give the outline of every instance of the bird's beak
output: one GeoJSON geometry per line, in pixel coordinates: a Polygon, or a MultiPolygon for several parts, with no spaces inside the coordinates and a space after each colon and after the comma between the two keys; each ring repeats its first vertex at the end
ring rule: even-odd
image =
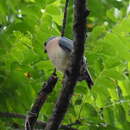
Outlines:
{"type": "Polygon", "coordinates": [[[45,48],[44,53],[47,53],[47,50],[45,48]]]}
{"type": "Polygon", "coordinates": [[[46,44],[48,43],[44,42],[44,46],[46,46],[46,44]]]}
{"type": "MultiPolygon", "coordinates": [[[[47,53],[47,50],[45,49],[44,52],[45,53],[47,53]]],[[[45,41],[44,46],[45,47],[46,47],[46,43],[47,44],[45,41]]]]}

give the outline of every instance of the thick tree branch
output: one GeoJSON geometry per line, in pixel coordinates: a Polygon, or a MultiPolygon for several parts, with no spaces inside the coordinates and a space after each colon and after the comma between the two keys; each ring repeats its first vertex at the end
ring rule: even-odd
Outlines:
{"type": "MultiPolygon", "coordinates": [[[[15,113],[9,112],[0,112],[0,117],[3,118],[15,118],[24,119],[22,120],[26,119],[26,116],[22,114],[15,113]]],[[[78,129],[72,128],[72,125],[68,124],[70,125],[61,125],[59,129],[70,130],[76,130],[78,129]]],[[[44,128],[46,126],[46,122],[45,122],[38,120],[36,122],[36,127],[44,128]]],[[[75,124],[74,123],[74,125],[75,125],[75,124]]]]}
{"type": "Polygon", "coordinates": [[[84,48],[85,39],[86,35],[86,17],[88,14],[88,12],[86,8],[86,0],[75,0],[74,11],[74,22],[75,20],[74,27],[74,51],[72,57],[72,63],[68,70],[65,74],[65,78],[63,84],[63,88],[59,97],[56,103],[56,108],[55,106],[54,112],[52,116],[49,120],[45,128],[45,130],[57,130],[62,120],[63,119],[66,112],[71,98],[74,90],[79,73],[80,69],[81,60],[83,56],[84,48]]]}
{"type": "Polygon", "coordinates": [[[47,82],[47,83],[44,84],[41,90],[38,95],[38,96],[35,101],[35,102],[32,107],[30,111],[26,117],[25,124],[25,129],[28,130],[32,130],[34,125],[35,125],[35,123],[37,119],[42,106],[46,100],[49,93],[51,93],[56,84],[58,79],[56,73],[55,75],[55,71],[50,77],[47,82]]]}

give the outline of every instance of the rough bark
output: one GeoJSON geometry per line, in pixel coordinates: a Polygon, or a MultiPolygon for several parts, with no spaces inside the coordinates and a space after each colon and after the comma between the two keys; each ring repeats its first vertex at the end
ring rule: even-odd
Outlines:
{"type": "Polygon", "coordinates": [[[65,74],[65,78],[63,84],[63,88],[59,97],[56,103],[56,105],[52,116],[49,120],[45,128],[45,130],[57,130],[68,108],[70,100],[72,96],[76,83],[79,73],[80,69],[80,65],[82,57],[83,57],[84,47],[85,40],[86,34],[86,17],[88,14],[88,12],[86,8],[86,0],[75,0],[74,5],[74,28],[73,26],[74,32],[74,51],[72,55],[72,62],[71,66],[70,66],[65,74]]]}
{"type": "Polygon", "coordinates": [[[65,31],[66,24],[67,18],[67,9],[69,4],[69,0],[66,0],[64,11],[63,26],[61,31],[61,35],[63,38],[65,31]]]}

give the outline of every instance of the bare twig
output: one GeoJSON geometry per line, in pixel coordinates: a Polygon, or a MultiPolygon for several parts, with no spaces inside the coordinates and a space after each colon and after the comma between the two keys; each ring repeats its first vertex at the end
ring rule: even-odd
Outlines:
{"type": "Polygon", "coordinates": [[[67,10],[69,2],[69,0],[66,0],[64,11],[64,15],[62,28],[61,35],[63,38],[65,31],[66,24],[67,14],[67,10]]]}
{"type": "MultiPolygon", "coordinates": [[[[0,112],[0,117],[3,118],[1,117],[6,118],[14,118],[25,119],[26,117],[26,115],[16,113],[8,112],[0,112]]],[[[36,125],[41,126],[45,126],[47,124],[45,122],[38,120],[37,122],[36,120],[36,125]]]]}
{"type": "MultiPolygon", "coordinates": [[[[0,117],[3,118],[15,118],[24,119],[22,120],[26,119],[26,115],[16,113],[8,112],[0,112],[0,117]]],[[[66,125],[61,125],[59,129],[70,130],[78,130],[76,129],[71,127],[72,125],[70,127],[70,124],[66,125]]],[[[39,127],[44,128],[46,126],[46,122],[45,122],[38,120],[36,122],[36,127],[39,127]]]]}
{"type": "Polygon", "coordinates": [[[45,130],[57,130],[68,108],[69,103],[73,93],[76,83],[79,73],[80,69],[80,65],[82,57],[83,57],[84,47],[85,40],[86,28],[86,17],[88,14],[88,12],[86,8],[86,0],[75,0],[75,3],[74,8],[75,6],[74,14],[75,18],[74,21],[75,21],[74,26],[74,51],[72,57],[72,63],[68,70],[65,74],[65,78],[63,84],[63,88],[59,97],[56,103],[56,107],[55,108],[52,116],[49,120],[45,128],[45,130]]]}

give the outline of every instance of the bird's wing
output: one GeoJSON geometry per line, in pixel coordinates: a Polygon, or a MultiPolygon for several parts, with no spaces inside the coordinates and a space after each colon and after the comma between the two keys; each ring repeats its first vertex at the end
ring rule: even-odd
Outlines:
{"type": "Polygon", "coordinates": [[[59,41],[59,46],[65,51],[70,53],[71,51],[72,53],[73,47],[73,41],[67,38],[63,37],[61,37],[61,39],[59,41]]]}

